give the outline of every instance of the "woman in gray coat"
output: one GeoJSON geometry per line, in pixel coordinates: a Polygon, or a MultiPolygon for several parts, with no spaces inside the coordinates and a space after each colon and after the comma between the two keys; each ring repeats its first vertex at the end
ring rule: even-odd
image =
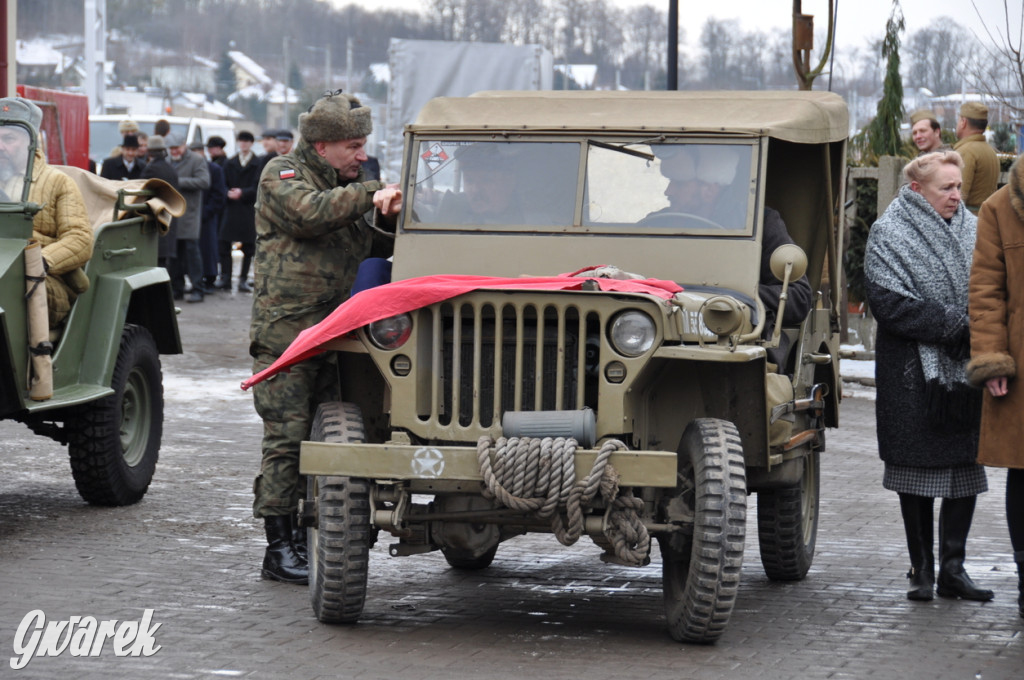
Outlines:
{"type": "Polygon", "coordinates": [[[965,548],[978,493],[988,490],[984,469],[976,463],[980,415],[980,392],[968,384],[965,370],[970,350],[967,293],[977,220],[962,204],[960,193],[962,160],[954,151],[927,154],[910,162],[904,170],[908,183],[870,230],[865,259],[866,296],[877,323],[876,362],[878,452],[885,464],[883,486],[898,493],[911,562],[909,600],[932,600],[935,585],[940,596],[986,601],[993,597],[992,591],[978,588],[964,570],[965,548]],[[939,514],[939,570],[936,582],[933,548],[933,498],[943,498],[939,514]]]}

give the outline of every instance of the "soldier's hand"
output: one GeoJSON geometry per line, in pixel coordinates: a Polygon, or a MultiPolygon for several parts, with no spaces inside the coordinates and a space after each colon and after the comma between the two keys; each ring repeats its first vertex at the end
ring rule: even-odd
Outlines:
{"type": "Polygon", "coordinates": [[[387,216],[399,213],[402,207],[402,193],[397,184],[391,184],[382,189],[375,192],[373,196],[373,202],[376,208],[380,211],[382,215],[387,216]]]}

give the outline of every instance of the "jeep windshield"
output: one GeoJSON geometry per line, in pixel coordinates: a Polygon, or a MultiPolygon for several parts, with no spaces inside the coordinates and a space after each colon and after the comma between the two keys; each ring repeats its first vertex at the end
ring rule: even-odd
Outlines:
{"type": "Polygon", "coordinates": [[[418,138],[415,149],[417,154],[405,227],[412,229],[466,229],[504,231],[531,230],[608,233],[672,233],[706,235],[750,235],[755,202],[757,153],[751,140],[605,140],[549,141],[545,139],[500,142],[418,138]]]}
{"type": "Polygon", "coordinates": [[[19,124],[0,125],[0,203],[17,203],[22,201],[27,187],[25,180],[29,167],[32,149],[31,138],[28,129],[19,124]]]}

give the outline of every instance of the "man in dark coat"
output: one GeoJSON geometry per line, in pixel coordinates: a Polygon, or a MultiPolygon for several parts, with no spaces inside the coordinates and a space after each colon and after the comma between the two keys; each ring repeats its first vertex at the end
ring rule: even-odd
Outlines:
{"type": "MultiPolygon", "coordinates": [[[[176,172],[166,160],[167,154],[164,138],[159,135],[154,135],[149,138],[147,153],[148,162],[142,172],[141,179],[157,178],[165,181],[177,190],[179,189],[178,176],[176,172]]],[[[177,252],[177,217],[171,222],[168,232],[159,240],[158,251],[158,260],[160,265],[169,270],[177,252]]]]}
{"type": "Polygon", "coordinates": [[[139,144],[138,137],[134,134],[126,134],[123,138],[120,155],[109,157],[103,161],[100,176],[112,180],[129,180],[141,178],[145,163],[139,156],[139,144]]]}
{"type": "MultiPolygon", "coordinates": [[[[210,187],[203,194],[199,247],[202,263],[204,293],[213,292],[213,287],[217,277],[218,257],[218,237],[219,227],[226,201],[227,188],[225,183],[223,170],[215,161],[207,160],[210,177],[210,187]]],[[[203,157],[205,148],[201,141],[194,141],[191,147],[196,154],[203,157]]]]}
{"type": "Polygon", "coordinates": [[[220,275],[215,285],[219,289],[230,290],[232,271],[232,244],[240,241],[243,257],[238,283],[238,292],[252,292],[248,280],[249,269],[255,249],[255,214],[254,209],[261,168],[260,161],[251,150],[255,138],[249,131],[241,131],[237,138],[238,153],[226,162],[224,172],[227,189],[227,200],[220,231],[218,244],[220,265],[220,275]]]}
{"type": "Polygon", "coordinates": [[[209,159],[223,169],[229,159],[225,152],[226,142],[221,136],[213,135],[207,141],[206,148],[209,159]]]}
{"type": "Polygon", "coordinates": [[[187,303],[203,302],[204,290],[202,283],[202,261],[199,248],[199,241],[201,226],[203,192],[210,187],[210,176],[206,160],[191,151],[182,138],[173,133],[164,139],[170,154],[170,164],[178,174],[179,190],[186,202],[186,211],[178,223],[178,247],[176,268],[171,272],[172,288],[176,294],[184,293],[186,273],[192,285],[192,289],[184,298],[187,303]]]}

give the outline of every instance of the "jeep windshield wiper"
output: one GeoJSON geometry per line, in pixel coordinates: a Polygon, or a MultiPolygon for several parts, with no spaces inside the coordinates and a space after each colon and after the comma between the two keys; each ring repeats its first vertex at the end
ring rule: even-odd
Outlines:
{"type": "Polygon", "coordinates": [[[605,149],[611,150],[645,159],[652,162],[655,158],[653,154],[628,148],[624,145],[617,145],[590,139],[587,140],[590,145],[605,149]]]}

